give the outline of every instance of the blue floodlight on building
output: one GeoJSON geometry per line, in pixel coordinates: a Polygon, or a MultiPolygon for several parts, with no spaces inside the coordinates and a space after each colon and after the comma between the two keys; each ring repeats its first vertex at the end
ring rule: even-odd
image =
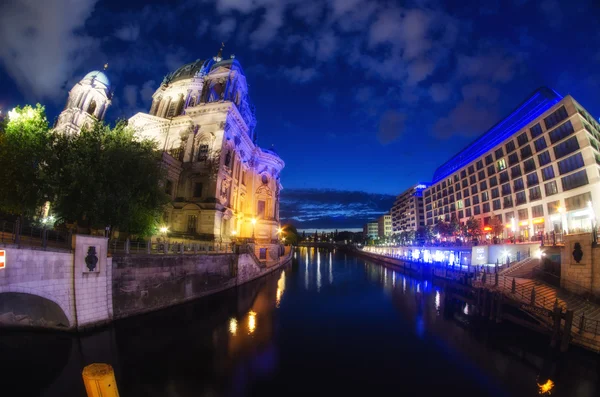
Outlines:
{"type": "Polygon", "coordinates": [[[419,182],[415,187],[413,196],[418,197],[422,197],[423,195],[423,191],[431,186],[431,183],[419,182]]]}
{"type": "Polygon", "coordinates": [[[460,152],[435,170],[432,183],[436,183],[450,175],[490,150],[514,134],[559,102],[563,97],[555,91],[546,87],[542,87],[537,90],[505,118],[495,125],[460,152]]]}

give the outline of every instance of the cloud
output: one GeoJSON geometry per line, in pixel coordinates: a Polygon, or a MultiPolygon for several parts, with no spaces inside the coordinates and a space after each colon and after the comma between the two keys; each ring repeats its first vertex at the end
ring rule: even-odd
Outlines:
{"type": "Polygon", "coordinates": [[[550,26],[555,29],[559,29],[562,24],[562,17],[563,13],[557,0],[545,0],[541,2],[540,1],[539,6],[544,16],[544,18],[550,26]]]}
{"type": "Polygon", "coordinates": [[[516,72],[517,59],[501,50],[497,49],[492,49],[485,53],[480,53],[477,55],[459,55],[457,58],[457,68],[459,76],[470,78],[478,78],[491,80],[493,82],[505,83],[512,79],[516,72]]]}
{"type": "Polygon", "coordinates": [[[280,214],[283,222],[291,222],[297,227],[302,229],[315,228],[336,228],[340,229],[353,228],[361,228],[363,224],[374,220],[391,209],[395,199],[394,195],[377,194],[358,191],[347,191],[328,189],[284,189],[281,195],[281,207],[280,214]]]}
{"type": "Polygon", "coordinates": [[[231,17],[222,20],[219,24],[215,25],[213,29],[218,39],[225,41],[229,39],[234,31],[237,25],[235,18],[231,17]]]}
{"type": "Polygon", "coordinates": [[[131,25],[124,26],[120,28],[115,31],[115,36],[120,39],[124,41],[133,42],[138,39],[140,33],[140,29],[139,25],[129,24],[131,25]]]}
{"type": "Polygon", "coordinates": [[[327,91],[321,93],[318,98],[318,102],[324,107],[326,108],[330,108],[333,104],[335,102],[336,96],[334,92],[327,91]]]}
{"type": "Polygon", "coordinates": [[[84,60],[96,51],[97,41],[80,32],[94,8],[97,0],[82,0],[78,1],[62,0],[46,0],[42,7],[38,0],[9,0],[0,2],[0,61],[26,98],[30,100],[52,99],[56,101],[65,99],[61,87],[74,73],[84,60]]]}
{"type": "Polygon", "coordinates": [[[176,70],[180,67],[187,63],[192,62],[189,58],[186,50],[182,48],[179,48],[174,51],[168,53],[165,57],[165,62],[167,67],[170,72],[172,72],[176,70]]]}
{"type": "Polygon", "coordinates": [[[435,83],[430,86],[429,91],[432,100],[437,103],[443,102],[447,100],[449,98],[450,94],[450,90],[448,86],[446,85],[441,84],[437,83],[435,83]]]}
{"type": "Polygon", "coordinates": [[[441,118],[434,124],[433,131],[437,137],[445,139],[455,135],[471,137],[478,136],[482,134],[494,124],[499,119],[496,107],[476,100],[471,99],[460,102],[446,117],[441,118]]]}
{"type": "Polygon", "coordinates": [[[157,84],[154,80],[150,80],[143,83],[140,93],[142,99],[147,105],[151,103],[152,99],[152,97],[157,88],[157,84]]]}
{"type": "Polygon", "coordinates": [[[392,110],[387,110],[383,115],[380,120],[379,129],[378,128],[377,139],[382,145],[386,145],[398,139],[403,131],[406,119],[405,115],[399,112],[392,110]]]}
{"type": "Polygon", "coordinates": [[[294,66],[290,68],[281,68],[281,72],[283,76],[287,78],[290,82],[299,84],[306,83],[317,78],[319,76],[319,72],[315,68],[309,67],[294,66]]]}
{"type": "Polygon", "coordinates": [[[137,107],[137,101],[138,87],[134,85],[126,85],[123,90],[123,98],[124,96],[126,106],[133,108],[137,107]]]}

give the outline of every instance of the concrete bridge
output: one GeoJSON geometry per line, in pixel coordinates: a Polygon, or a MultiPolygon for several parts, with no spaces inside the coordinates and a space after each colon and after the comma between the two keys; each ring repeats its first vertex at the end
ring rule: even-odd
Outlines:
{"type": "Polygon", "coordinates": [[[291,260],[292,251],[288,246],[284,255],[271,261],[259,261],[250,248],[239,254],[229,253],[205,255],[124,255],[109,257],[107,250],[107,238],[75,234],[71,250],[26,248],[13,245],[0,245],[0,250],[4,251],[5,267],[0,269],[0,326],[50,328],[66,330],[78,330],[102,325],[117,319],[170,306],[237,286],[267,274],[291,260]]]}
{"type": "Polygon", "coordinates": [[[76,235],[73,240],[73,250],[24,248],[11,245],[3,245],[0,249],[5,251],[5,268],[0,270],[0,325],[25,326],[65,329],[83,328],[107,322],[112,318],[111,280],[112,266],[112,258],[107,257],[107,239],[98,237],[76,235]],[[94,260],[90,257],[95,257],[95,266],[91,271],[84,261],[89,256],[91,264],[94,260]],[[88,255],[91,246],[96,254],[88,255]]]}

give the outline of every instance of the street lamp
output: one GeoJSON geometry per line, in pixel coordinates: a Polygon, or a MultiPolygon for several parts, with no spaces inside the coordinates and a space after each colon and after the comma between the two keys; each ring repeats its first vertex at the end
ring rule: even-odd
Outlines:
{"type": "Polygon", "coordinates": [[[253,230],[252,239],[256,238],[255,237],[255,226],[257,221],[256,218],[252,218],[251,221],[251,222],[253,226],[253,230]]]}
{"type": "Polygon", "coordinates": [[[167,226],[163,226],[159,228],[160,233],[162,234],[164,239],[166,240],[167,235],[169,228],[167,226]]]}

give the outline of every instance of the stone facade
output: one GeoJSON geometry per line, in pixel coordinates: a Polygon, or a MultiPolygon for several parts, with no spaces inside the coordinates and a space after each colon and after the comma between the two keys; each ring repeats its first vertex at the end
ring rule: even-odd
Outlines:
{"type": "Polygon", "coordinates": [[[81,329],[103,324],[111,321],[113,317],[113,305],[112,292],[110,287],[112,282],[112,258],[107,257],[107,238],[93,236],[75,235],[73,239],[74,256],[73,261],[73,268],[75,291],[73,299],[75,303],[77,327],[81,329]],[[94,269],[90,271],[85,259],[90,255],[90,247],[94,248],[97,259],[94,269]]]}
{"type": "Polygon", "coordinates": [[[107,77],[103,72],[97,71],[92,71],[71,89],[65,108],[58,118],[54,129],[56,132],[68,135],[74,135],[78,134],[84,126],[88,127],[98,120],[103,120],[106,113],[107,109],[111,104],[112,94],[109,81],[107,77]]]}
{"type": "Polygon", "coordinates": [[[565,246],[562,251],[561,256],[561,286],[573,292],[580,293],[592,292],[596,294],[600,294],[600,247],[593,247],[592,242],[592,237],[590,233],[568,234],[564,239],[565,246]]]}
{"type": "Polygon", "coordinates": [[[261,148],[257,145],[256,120],[250,100],[246,78],[240,63],[234,58],[224,59],[220,55],[204,61],[199,60],[183,66],[167,76],[153,96],[153,102],[149,113],[138,113],[128,121],[141,137],[155,140],[165,152],[163,161],[168,172],[164,187],[172,201],[164,211],[164,223],[169,229],[169,236],[182,239],[229,241],[238,238],[255,238],[260,245],[267,246],[278,239],[279,215],[280,176],[284,163],[274,150],[261,148]]]}

